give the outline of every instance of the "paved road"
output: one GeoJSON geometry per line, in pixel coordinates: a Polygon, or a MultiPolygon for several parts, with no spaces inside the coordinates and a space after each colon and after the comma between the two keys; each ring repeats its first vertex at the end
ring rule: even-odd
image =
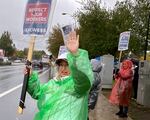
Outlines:
{"type": "MultiPolygon", "coordinates": [[[[17,110],[19,102],[19,100],[21,92],[22,84],[23,80],[23,76],[22,72],[24,65],[22,66],[18,65],[20,66],[7,66],[0,67],[0,119],[3,120],[32,120],[36,111],[37,111],[36,102],[37,101],[33,100],[27,93],[25,104],[26,106],[26,110],[25,108],[24,111],[23,115],[19,115],[17,114],[17,110]]],[[[45,82],[48,80],[49,74],[48,76],[49,72],[48,71],[44,71],[46,72],[40,74],[40,78],[42,81],[40,82],[45,82]]]]}
{"type": "Polygon", "coordinates": [[[1,94],[6,91],[22,83],[23,79],[23,69],[24,65],[19,65],[17,66],[0,66],[0,94],[1,94]]]}

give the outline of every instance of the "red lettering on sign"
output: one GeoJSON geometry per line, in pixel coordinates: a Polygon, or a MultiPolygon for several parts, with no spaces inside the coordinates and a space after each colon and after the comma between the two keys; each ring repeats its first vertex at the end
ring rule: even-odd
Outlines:
{"type": "Polygon", "coordinates": [[[25,18],[25,22],[31,23],[35,22],[33,23],[47,23],[48,21],[48,16],[49,12],[48,14],[49,10],[48,12],[49,4],[43,3],[39,3],[41,4],[28,4],[27,6],[25,18]]]}

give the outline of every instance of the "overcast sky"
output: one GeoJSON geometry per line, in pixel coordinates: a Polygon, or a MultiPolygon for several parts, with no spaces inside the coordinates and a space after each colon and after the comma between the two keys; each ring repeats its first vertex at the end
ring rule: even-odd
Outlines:
{"type": "MultiPolygon", "coordinates": [[[[0,0],[0,36],[5,31],[9,31],[11,34],[11,38],[13,39],[13,43],[15,44],[17,49],[23,49],[28,47],[30,37],[28,36],[23,35],[22,33],[24,18],[25,9],[27,1],[28,0],[0,0]]],[[[73,17],[72,19],[69,15],[63,16],[62,13],[64,12],[68,13],[71,15],[80,7],[79,3],[75,2],[79,0],[57,0],[57,2],[54,13],[53,17],[52,26],[57,24],[58,23],[61,25],[69,24],[74,22],[73,17]]],[[[38,39],[36,39],[35,48],[36,49],[40,50],[42,49],[46,49],[46,38],[38,37],[38,39]]],[[[114,5],[116,1],[117,0],[102,0],[102,4],[106,7],[112,8],[114,5]]]]}

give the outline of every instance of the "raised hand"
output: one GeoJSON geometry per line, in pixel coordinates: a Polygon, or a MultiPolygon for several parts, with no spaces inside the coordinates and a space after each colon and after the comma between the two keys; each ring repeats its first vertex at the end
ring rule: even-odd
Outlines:
{"type": "Polygon", "coordinates": [[[73,32],[70,32],[68,38],[66,46],[67,48],[72,54],[76,54],[78,50],[79,46],[79,36],[78,34],[77,36],[75,31],[71,31],[73,32]]]}

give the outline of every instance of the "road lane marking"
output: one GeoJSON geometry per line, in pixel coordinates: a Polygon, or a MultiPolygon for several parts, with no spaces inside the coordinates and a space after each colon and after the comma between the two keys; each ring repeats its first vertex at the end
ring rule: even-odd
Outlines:
{"type": "MultiPolygon", "coordinates": [[[[15,87],[11,89],[0,94],[0,98],[8,94],[21,87],[22,87],[23,84],[19,84],[21,85],[18,85],[15,87]]],[[[39,77],[46,73],[48,70],[44,71],[41,75],[40,73],[39,77]]]]}
{"type": "Polygon", "coordinates": [[[19,88],[23,85],[21,84],[11,89],[0,94],[0,98],[6,95],[19,88]]]}

